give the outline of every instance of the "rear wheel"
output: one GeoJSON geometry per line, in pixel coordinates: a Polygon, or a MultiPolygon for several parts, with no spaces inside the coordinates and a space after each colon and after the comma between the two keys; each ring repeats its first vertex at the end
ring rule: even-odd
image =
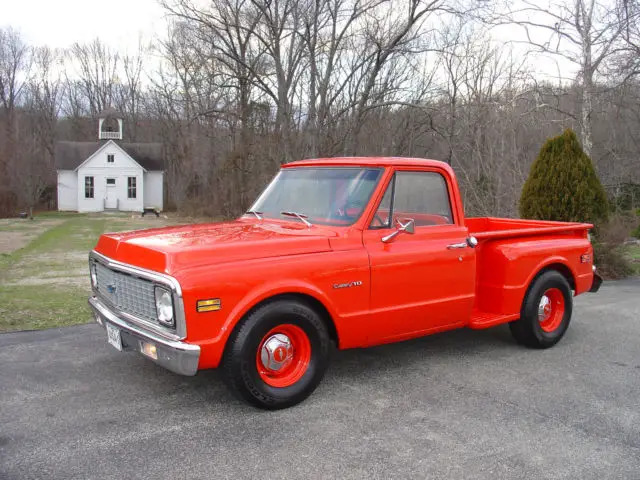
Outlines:
{"type": "Polygon", "coordinates": [[[541,274],[534,280],[529,288],[522,305],[520,319],[509,324],[511,332],[518,343],[535,348],[548,348],[556,344],[564,335],[569,325],[572,313],[572,294],[570,286],[565,277],[557,271],[549,270],[541,274]]]}
{"type": "Polygon", "coordinates": [[[295,299],[282,299],[271,302],[259,307],[242,320],[231,335],[223,360],[225,378],[232,391],[242,399],[260,408],[269,409],[285,408],[296,404],[307,398],[315,389],[323,377],[328,365],[330,339],[326,326],[319,314],[306,304],[295,299]]]}

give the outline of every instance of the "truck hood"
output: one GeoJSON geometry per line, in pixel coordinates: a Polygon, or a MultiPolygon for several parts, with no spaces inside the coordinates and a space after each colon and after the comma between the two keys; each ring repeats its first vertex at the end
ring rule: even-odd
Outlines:
{"type": "Polygon", "coordinates": [[[227,262],[330,251],[329,238],[337,236],[337,232],[330,229],[315,225],[309,228],[302,224],[285,222],[279,223],[239,220],[229,222],[171,227],[116,233],[108,233],[101,236],[96,247],[97,252],[114,260],[147,269],[172,275],[181,270],[194,266],[199,266],[211,263],[219,264],[227,262]]]}

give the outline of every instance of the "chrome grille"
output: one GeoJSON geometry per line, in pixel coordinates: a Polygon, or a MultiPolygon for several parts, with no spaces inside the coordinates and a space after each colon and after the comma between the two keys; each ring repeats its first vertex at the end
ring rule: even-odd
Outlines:
{"type": "Polygon", "coordinates": [[[154,291],[154,283],[148,280],[136,277],[125,273],[112,270],[96,261],[97,285],[97,290],[101,297],[121,311],[135,316],[150,323],[157,324],[154,291]]]}

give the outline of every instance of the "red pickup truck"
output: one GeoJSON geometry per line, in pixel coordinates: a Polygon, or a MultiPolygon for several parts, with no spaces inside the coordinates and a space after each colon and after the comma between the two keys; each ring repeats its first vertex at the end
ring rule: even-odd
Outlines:
{"type": "Polygon", "coordinates": [[[465,218],[455,174],[447,164],[431,160],[400,158],[335,158],[299,161],[284,165],[247,213],[231,222],[172,227],[103,235],[90,255],[89,266],[93,293],[89,300],[96,321],[106,329],[108,342],[117,349],[137,351],[173,372],[190,376],[202,369],[221,367],[231,389],[243,399],[260,408],[275,409],[295,405],[313,392],[326,372],[331,344],[343,349],[380,345],[462,327],[481,329],[507,323],[516,341],[533,348],[549,348],[563,337],[571,320],[573,296],[598,289],[602,280],[596,273],[588,231],[591,224],[492,218],[465,218]]]}

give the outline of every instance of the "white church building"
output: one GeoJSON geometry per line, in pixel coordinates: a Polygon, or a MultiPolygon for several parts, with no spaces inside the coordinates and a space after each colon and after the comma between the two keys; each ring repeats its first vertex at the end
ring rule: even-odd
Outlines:
{"type": "Polygon", "coordinates": [[[58,211],[99,212],[107,210],[141,212],[145,209],[163,210],[163,186],[164,164],[162,143],[123,143],[123,118],[114,109],[110,108],[99,114],[98,142],[57,142],[55,149],[55,159],[57,174],[57,189],[58,211]]]}

